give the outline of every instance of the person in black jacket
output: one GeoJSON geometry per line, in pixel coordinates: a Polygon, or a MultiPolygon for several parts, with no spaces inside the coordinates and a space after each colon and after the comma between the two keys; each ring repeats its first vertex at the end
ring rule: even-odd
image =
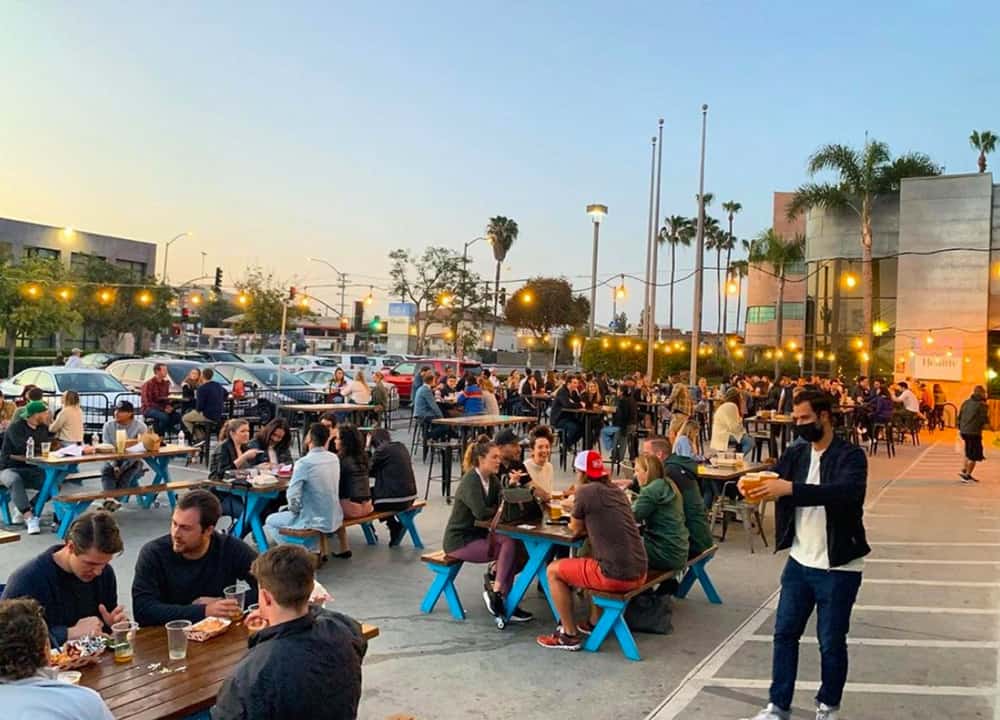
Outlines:
{"type": "Polygon", "coordinates": [[[603,427],[600,432],[603,448],[610,451],[612,459],[621,459],[624,453],[624,440],[628,433],[636,428],[638,424],[638,407],[631,385],[623,384],[617,389],[618,398],[610,425],[603,427]]]}
{"type": "Polygon", "coordinates": [[[315,560],[304,548],[293,545],[279,545],[257,558],[250,569],[259,583],[259,609],[247,616],[248,627],[260,629],[248,639],[248,651],[222,686],[211,712],[212,720],[270,720],[274,718],[309,718],[313,720],[354,720],[357,716],[362,684],[362,661],[368,648],[360,624],[348,616],[309,605],[315,577],[315,560]]]}
{"type": "MultiPolygon", "coordinates": [[[[392,441],[389,431],[379,427],[370,434],[370,442],[372,457],[368,473],[376,479],[373,491],[373,505],[376,512],[407,510],[417,497],[417,488],[410,455],[405,444],[397,441],[392,441]]],[[[385,521],[390,531],[390,546],[397,546],[403,534],[403,526],[394,515],[385,521]]]]}
{"type": "MultiPolygon", "coordinates": [[[[368,466],[368,457],[365,451],[365,442],[357,427],[349,423],[339,425],[333,429],[334,444],[340,463],[339,497],[344,519],[363,517],[372,513],[373,509],[368,466]]],[[[341,526],[337,531],[340,548],[339,552],[333,554],[336,558],[347,559],[352,556],[345,526],[341,526]]]]}
{"type": "Polygon", "coordinates": [[[767,408],[783,415],[787,415],[792,413],[793,403],[793,384],[790,378],[786,375],[781,377],[780,382],[772,387],[768,395],[767,402],[767,408]]]}
{"type": "Polygon", "coordinates": [[[827,393],[805,389],[796,396],[793,409],[794,433],[804,441],[789,447],[774,468],[780,478],[768,480],[748,492],[752,499],[776,498],[776,550],[792,548],[781,578],[781,592],[775,620],[770,703],[754,720],[789,720],[798,665],[799,641],[814,607],[817,608],[818,634],[821,657],[821,684],[816,697],[817,717],[836,717],[847,678],[848,663],[847,636],[852,609],[862,581],[863,557],[870,552],[863,523],[863,510],[867,481],[867,459],[862,449],[834,436],[831,398],[827,393]]]}
{"type": "Polygon", "coordinates": [[[572,446],[579,440],[583,433],[583,426],[578,416],[573,413],[565,413],[565,409],[576,409],[582,407],[582,402],[579,396],[578,387],[578,380],[575,376],[570,378],[554,393],[550,414],[550,422],[553,427],[563,432],[563,441],[566,446],[572,446]]]}

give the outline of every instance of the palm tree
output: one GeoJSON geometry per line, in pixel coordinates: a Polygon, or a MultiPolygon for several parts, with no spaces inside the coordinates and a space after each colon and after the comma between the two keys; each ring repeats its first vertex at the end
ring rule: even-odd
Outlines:
{"type": "Polygon", "coordinates": [[[740,334],[741,311],[742,289],[742,285],[743,279],[748,275],[749,264],[747,260],[737,260],[730,263],[730,271],[738,280],[737,305],[737,310],[736,335],[740,334]]]}
{"type": "MultiPolygon", "coordinates": [[[[804,258],[805,244],[805,237],[799,233],[790,242],[771,228],[758,234],[751,244],[749,262],[755,265],[770,265],[771,270],[778,280],[778,291],[776,307],[776,350],[781,350],[783,343],[783,308],[787,266],[800,261],[804,258]]],[[[776,351],[774,355],[774,374],[777,379],[780,371],[780,354],[776,351]]]]}
{"type": "Polygon", "coordinates": [[[722,284],[721,279],[721,254],[723,250],[730,246],[727,233],[721,227],[717,220],[710,217],[705,218],[705,251],[716,251],[717,298],[717,335],[721,330],[722,315],[721,310],[722,306],[721,299],[722,284]]]}
{"type": "MultiPolygon", "coordinates": [[[[741,203],[734,201],[727,201],[722,204],[723,210],[727,213],[729,226],[728,230],[730,238],[727,250],[726,264],[727,270],[730,266],[731,252],[737,241],[733,232],[734,226],[734,218],[742,209],[741,203]]],[[[725,336],[727,329],[728,299],[728,292],[723,296],[722,327],[722,332],[725,336]]]]}
{"type": "MultiPolygon", "coordinates": [[[[872,276],[872,208],[878,198],[898,191],[903,178],[939,175],[943,170],[925,154],[912,152],[892,160],[888,144],[878,141],[869,141],[860,152],[846,145],[832,144],[822,146],[809,159],[807,169],[811,176],[828,169],[839,175],[835,183],[805,183],[799,187],[787,209],[787,218],[792,219],[802,212],[817,207],[829,209],[850,209],[859,217],[862,267],[863,315],[865,348],[872,348],[873,299],[872,276]]],[[[862,363],[862,373],[867,375],[867,363],[862,363]]]]}
{"type": "Polygon", "coordinates": [[[489,349],[493,350],[498,321],[497,317],[499,310],[498,304],[499,300],[499,286],[501,267],[510,249],[518,236],[519,230],[517,223],[512,219],[501,216],[490,218],[485,234],[486,239],[492,246],[496,264],[492,330],[489,343],[489,349]]]}
{"type": "Polygon", "coordinates": [[[980,132],[974,130],[970,136],[969,141],[973,149],[979,150],[978,165],[980,173],[985,173],[987,165],[986,156],[995,150],[998,138],[994,132],[988,130],[980,132]]]}
{"type": "Polygon", "coordinates": [[[670,243],[671,266],[669,291],[670,297],[669,328],[673,329],[675,271],[676,267],[676,250],[678,245],[689,246],[695,235],[695,228],[691,219],[678,215],[674,215],[664,218],[664,225],[658,233],[657,240],[661,244],[670,243]]]}

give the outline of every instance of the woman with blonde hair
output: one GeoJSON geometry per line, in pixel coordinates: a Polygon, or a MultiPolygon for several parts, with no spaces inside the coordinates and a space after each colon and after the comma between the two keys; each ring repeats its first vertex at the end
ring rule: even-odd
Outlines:
{"type": "Polygon", "coordinates": [[[348,401],[359,405],[366,405],[371,403],[372,399],[372,392],[365,378],[363,370],[357,370],[354,375],[354,379],[349,384],[344,394],[348,401]]]}
{"type": "Polygon", "coordinates": [[[479,384],[482,395],[484,410],[484,414],[489,415],[500,415],[499,403],[495,393],[495,388],[491,379],[485,377],[480,380],[479,384]]]}
{"type": "Polygon", "coordinates": [[[670,397],[667,403],[672,413],[668,434],[671,444],[675,441],[678,435],[690,419],[693,413],[693,402],[688,386],[682,382],[678,382],[673,385],[670,397]]]}
{"type": "Polygon", "coordinates": [[[636,461],[634,471],[640,490],[633,503],[632,508],[637,521],[644,523],[643,540],[650,570],[662,571],[683,570],[686,565],[689,552],[689,538],[682,495],[672,479],[666,476],[662,463],[656,456],[642,453],[636,461]]]}
{"type": "Polygon", "coordinates": [[[82,444],[84,440],[84,422],[79,396],[76,391],[68,390],[62,396],[62,407],[54,421],[49,427],[49,431],[59,441],[63,444],[82,444]]]}

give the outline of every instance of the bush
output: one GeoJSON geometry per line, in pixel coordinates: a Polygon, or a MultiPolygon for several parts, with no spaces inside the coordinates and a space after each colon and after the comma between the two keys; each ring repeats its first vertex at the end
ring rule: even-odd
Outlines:
{"type": "MultiPolygon", "coordinates": [[[[607,372],[610,377],[619,377],[636,372],[645,373],[647,360],[647,344],[643,341],[619,336],[587,340],[582,351],[581,362],[584,370],[591,372],[607,372]]],[[[690,366],[690,354],[688,348],[667,351],[665,345],[654,350],[654,378],[659,378],[674,374],[686,374],[690,366]]],[[[728,359],[714,354],[700,359],[698,366],[699,375],[707,377],[710,382],[718,382],[729,374],[731,366],[728,359]]]]}
{"type": "MultiPolygon", "coordinates": [[[[23,356],[15,354],[14,365],[14,375],[26,369],[33,367],[51,365],[54,363],[55,353],[48,355],[44,355],[34,354],[30,356],[23,356]]],[[[8,365],[8,356],[0,356],[0,377],[5,377],[8,365]]]]}

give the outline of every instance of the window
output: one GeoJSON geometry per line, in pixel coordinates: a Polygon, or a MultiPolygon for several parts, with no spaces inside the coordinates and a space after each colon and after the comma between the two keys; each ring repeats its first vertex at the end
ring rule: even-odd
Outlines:
{"type": "Polygon", "coordinates": [[[134,383],[140,383],[144,381],[147,365],[143,363],[133,363],[127,366],[122,376],[122,380],[130,381],[134,383]]]}
{"type": "Polygon", "coordinates": [[[61,257],[61,253],[58,249],[54,249],[37,247],[24,247],[24,253],[26,257],[36,257],[44,259],[50,259],[59,260],[61,257]]]}
{"type": "Polygon", "coordinates": [[[775,306],[752,306],[747,309],[747,324],[759,324],[776,320],[775,306]]]}
{"type": "Polygon", "coordinates": [[[805,260],[801,260],[790,263],[785,266],[786,276],[799,275],[806,275],[806,264],[805,260]]]}
{"type": "Polygon", "coordinates": [[[91,260],[100,261],[105,261],[106,258],[99,256],[75,252],[71,254],[71,270],[78,273],[84,272],[87,268],[91,260]]]}
{"type": "Polygon", "coordinates": [[[414,374],[416,369],[416,363],[403,363],[398,365],[392,370],[392,374],[397,375],[407,375],[414,374]]]}
{"type": "Polygon", "coordinates": [[[805,316],[805,303],[783,303],[783,319],[788,320],[802,320],[805,316]]]}
{"type": "Polygon", "coordinates": [[[30,384],[37,384],[38,371],[31,369],[33,370],[27,370],[19,374],[14,378],[13,383],[23,388],[24,387],[30,384]]]}
{"type": "Polygon", "coordinates": [[[56,385],[51,375],[46,372],[38,372],[35,380],[35,384],[46,393],[56,393],[56,385]]]}
{"type": "Polygon", "coordinates": [[[130,274],[133,280],[141,280],[145,278],[147,274],[147,265],[143,262],[124,260],[117,260],[115,264],[130,274]]]}

